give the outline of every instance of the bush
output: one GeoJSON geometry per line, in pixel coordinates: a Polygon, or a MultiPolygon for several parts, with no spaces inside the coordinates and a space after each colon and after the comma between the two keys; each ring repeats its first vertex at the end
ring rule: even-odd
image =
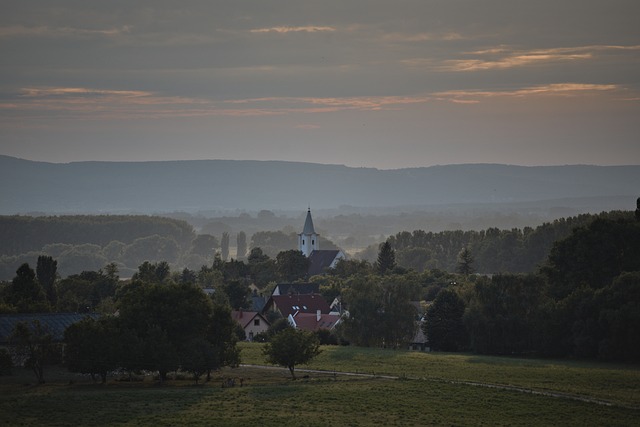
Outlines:
{"type": "Polygon", "coordinates": [[[12,373],[13,364],[11,356],[8,351],[4,348],[0,348],[0,376],[4,376],[11,375],[12,373]]]}

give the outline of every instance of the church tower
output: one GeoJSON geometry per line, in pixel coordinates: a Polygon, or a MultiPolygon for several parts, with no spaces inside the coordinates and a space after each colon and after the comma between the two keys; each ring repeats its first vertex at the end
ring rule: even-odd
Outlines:
{"type": "Polygon", "coordinates": [[[309,207],[304,225],[302,233],[298,234],[298,249],[308,258],[312,252],[319,249],[318,239],[318,235],[315,231],[309,207]]]}

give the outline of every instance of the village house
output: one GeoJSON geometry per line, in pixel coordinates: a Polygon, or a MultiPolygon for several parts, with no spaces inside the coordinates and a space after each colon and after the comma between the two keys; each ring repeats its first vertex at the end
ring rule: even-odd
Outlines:
{"type": "Polygon", "coordinates": [[[309,331],[317,331],[321,329],[332,330],[341,322],[341,316],[336,313],[323,314],[319,312],[314,313],[305,313],[297,312],[288,316],[288,321],[291,326],[297,329],[309,331]]]}
{"type": "Polygon", "coordinates": [[[268,300],[262,313],[277,312],[284,318],[299,312],[302,313],[310,313],[315,315],[319,310],[321,314],[326,314],[330,313],[331,309],[329,305],[323,297],[319,294],[314,294],[300,295],[291,294],[287,295],[272,295],[268,300]]]}
{"type": "Polygon", "coordinates": [[[252,341],[257,334],[266,332],[270,325],[265,316],[258,312],[238,310],[236,311],[232,311],[232,318],[243,328],[245,335],[247,341],[252,341]]]}

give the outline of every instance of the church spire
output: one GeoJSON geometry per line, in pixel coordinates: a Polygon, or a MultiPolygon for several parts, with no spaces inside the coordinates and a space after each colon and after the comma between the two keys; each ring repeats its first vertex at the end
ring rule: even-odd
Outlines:
{"type": "Polygon", "coordinates": [[[307,235],[316,234],[315,232],[313,223],[309,207],[307,214],[302,233],[303,234],[307,235]]]}
{"type": "Polygon", "coordinates": [[[318,239],[318,235],[315,231],[309,207],[307,214],[304,225],[302,233],[298,234],[298,247],[301,252],[308,258],[312,252],[319,249],[318,239]]]}

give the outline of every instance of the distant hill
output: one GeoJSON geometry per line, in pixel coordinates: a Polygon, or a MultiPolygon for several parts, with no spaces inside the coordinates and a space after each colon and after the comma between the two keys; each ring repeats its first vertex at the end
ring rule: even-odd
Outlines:
{"type": "Polygon", "coordinates": [[[424,206],[460,204],[520,204],[546,200],[603,198],[629,201],[628,209],[634,209],[635,199],[640,193],[640,166],[593,166],[585,165],[530,167],[493,164],[471,164],[388,170],[293,162],[208,160],[148,162],[77,162],[62,164],[30,161],[0,155],[0,214],[47,213],[148,213],[270,209],[275,210],[302,210],[310,203],[314,209],[333,209],[341,206],[386,208],[396,206],[424,206]]]}

